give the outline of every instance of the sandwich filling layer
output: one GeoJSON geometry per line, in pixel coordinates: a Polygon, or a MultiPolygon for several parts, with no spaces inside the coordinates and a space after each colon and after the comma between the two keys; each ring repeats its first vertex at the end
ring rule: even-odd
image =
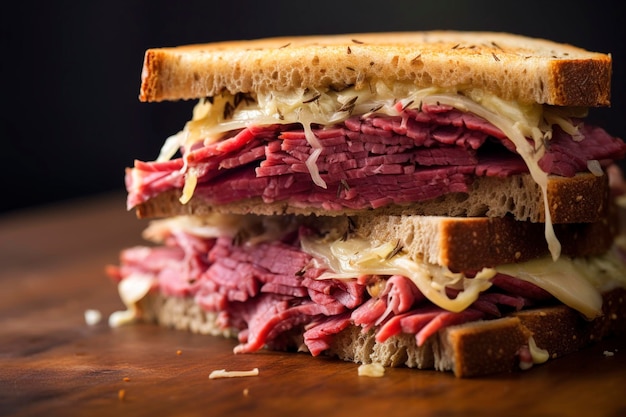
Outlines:
{"type": "Polygon", "coordinates": [[[398,83],[392,89],[380,81],[358,91],[353,87],[338,92],[305,90],[284,94],[217,96],[199,103],[184,130],[168,139],[157,162],[137,162],[127,173],[128,207],[132,208],[168,190],[180,190],[180,201],[184,204],[196,195],[210,204],[224,204],[259,197],[266,203],[285,201],[294,206],[318,207],[339,213],[344,209],[373,209],[430,200],[449,193],[467,192],[474,178],[485,176],[509,176],[528,172],[543,190],[546,216],[546,236],[555,260],[559,254],[559,245],[551,227],[550,212],[545,194],[548,175],[570,176],[587,171],[603,176],[603,167],[626,154],[626,145],[601,129],[581,122],[586,110],[535,105],[519,105],[476,90],[459,92],[431,88],[418,90],[398,83]]]}
{"type": "Polygon", "coordinates": [[[383,341],[399,333],[413,334],[419,347],[433,334],[445,326],[476,320],[502,317],[509,312],[553,304],[566,304],[590,320],[601,314],[601,294],[617,287],[626,287],[626,273],[617,247],[603,256],[573,259],[562,257],[555,263],[549,258],[455,274],[445,268],[409,257],[396,245],[385,243],[375,245],[351,236],[339,235],[333,230],[320,231],[298,222],[294,217],[284,216],[280,219],[254,216],[216,216],[211,219],[184,217],[154,222],[146,231],[145,237],[161,243],[157,246],[129,248],[121,254],[121,265],[109,268],[109,274],[119,282],[120,295],[129,310],[111,315],[110,323],[115,326],[135,319],[141,314],[136,305],[151,292],[168,297],[190,298],[205,311],[217,314],[220,329],[237,333],[240,343],[236,352],[252,352],[264,347],[305,349],[316,355],[327,349],[333,336],[350,325],[376,330],[376,341],[383,341]],[[301,346],[285,345],[293,342],[288,336],[293,333],[304,335],[301,346]]]}

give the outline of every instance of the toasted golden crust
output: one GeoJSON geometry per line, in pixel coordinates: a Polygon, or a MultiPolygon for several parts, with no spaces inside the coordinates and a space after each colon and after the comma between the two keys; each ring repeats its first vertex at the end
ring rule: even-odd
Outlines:
{"type": "Polygon", "coordinates": [[[542,103],[571,106],[606,106],[610,100],[611,55],[587,51],[570,45],[504,33],[435,31],[431,32],[353,34],[263,39],[149,49],[145,55],[140,96],[141,101],[157,101],[201,98],[215,95],[223,91],[236,92],[284,91],[296,88],[341,88],[352,85],[364,88],[373,80],[409,82],[419,87],[480,88],[506,99],[527,103],[542,103]]]}
{"type": "MultiPolygon", "coordinates": [[[[183,205],[179,201],[181,190],[176,190],[165,192],[134,208],[139,218],[155,218],[182,214],[191,215],[204,215],[214,212],[226,213],[271,215],[276,214],[327,215],[421,215],[444,216],[477,216],[500,217],[510,214],[516,219],[537,222],[545,221],[543,199],[541,189],[529,174],[504,178],[481,177],[475,180],[469,193],[454,193],[435,199],[403,206],[390,206],[375,210],[341,210],[335,212],[319,208],[299,205],[291,205],[285,201],[266,203],[259,198],[227,204],[213,205],[196,193],[189,202],[183,205]]],[[[549,177],[547,194],[550,203],[552,220],[555,224],[568,223],[594,222],[606,216],[609,187],[607,176],[595,176],[589,173],[581,174],[569,178],[553,176],[549,177]]]]}
{"type": "MultiPolygon", "coordinates": [[[[358,363],[379,363],[385,366],[406,366],[412,368],[451,371],[458,377],[475,377],[496,373],[516,371],[520,369],[519,351],[528,347],[529,339],[532,335],[538,347],[547,351],[551,360],[581,349],[595,341],[626,331],[626,289],[618,288],[604,294],[603,315],[591,321],[587,321],[575,311],[563,305],[522,311],[499,319],[471,322],[442,329],[422,346],[418,347],[414,336],[407,334],[396,335],[381,343],[376,342],[374,331],[363,332],[359,326],[350,326],[335,336],[326,355],[358,363]]],[[[217,314],[204,312],[191,298],[167,297],[152,293],[141,305],[144,320],[155,321],[163,326],[205,334],[233,337],[237,332],[233,329],[220,329],[216,322],[217,314]]]]}
{"type": "Polygon", "coordinates": [[[532,336],[537,346],[547,351],[550,359],[558,358],[579,350],[598,340],[626,331],[626,289],[618,288],[603,295],[603,315],[593,321],[588,321],[575,311],[562,305],[522,311],[507,317],[489,322],[479,322],[469,323],[445,329],[439,335],[447,351],[455,357],[450,367],[457,377],[469,377],[483,375],[488,371],[493,373],[512,371],[519,368],[519,351],[521,347],[528,344],[528,337],[532,336]]]}
{"type": "MultiPolygon", "coordinates": [[[[457,377],[467,377],[511,371],[519,367],[519,352],[522,347],[527,345],[532,332],[524,326],[518,318],[512,317],[505,317],[495,320],[474,322],[446,329],[440,333],[441,343],[445,352],[445,356],[450,358],[448,365],[457,377]]],[[[537,314],[536,310],[533,314],[537,314]]]]}

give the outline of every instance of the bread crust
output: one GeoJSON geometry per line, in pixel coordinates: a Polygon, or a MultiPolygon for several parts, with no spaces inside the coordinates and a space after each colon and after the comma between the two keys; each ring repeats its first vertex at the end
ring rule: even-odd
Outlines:
{"type": "Polygon", "coordinates": [[[215,95],[223,91],[248,93],[290,90],[294,88],[342,88],[353,85],[365,89],[370,81],[410,82],[418,87],[479,88],[506,99],[526,103],[542,103],[567,106],[608,106],[610,101],[611,57],[607,54],[592,52],[566,44],[505,33],[481,32],[433,31],[429,32],[365,33],[324,36],[289,37],[226,42],[148,49],[145,54],[139,98],[142,102],[201,98],[215,95]]]}
{"type": "MultiPolygon", "coordinates": [[[[197,193],[184,205],[179,202],[180,190],[167,191],[135,207],[137,218],[153,218],[177,215],[206,215],[214,212],[240,214],[279,215],[290,214],[328,216],[333,215],[420,215],[466,217],[486,216],[491,217],[503,217],[510,214],[517,220],[536,222],[545,222],[545,214],[542,190],[528,173],[504,178],[496,177],[480,177],[474,180],[468,193],[453,193],[434,199],[402,206],[395,205],[373,210],[343,210],[334,212],[320,208],[292,205],[284,201],[267,203],[258,198],[226,204],[213,205],[197,193]]],[[[588,173],[580,173],[573,177],[549,176],[547,192],[553,224],[570,223],[595,222],[607,215],[609,189],[607,176],[598,176],[588,173]]]]}
{"type": "MultiPolygon", "coordinates": [[[[405,366],[411,368],[451,371],[457,377],[477,377],[495,373],[512,372],[520,369],[519,349],[527,348],[531,335],[539,348],[547,350],[550,359],[561,357],[581,349],[594,342],[626,331],[626,288],[616,288],[603,295],[603,314],[590,322],[575,311],[563,305],[527,310],[498,319],[472,322],[444,328],[418,348],[414,335],[404,334],[396,335],[381,343],[376,342],[374,331],[363,332],[359,326],[350,326],[336,335],[325,355],[357,363],[379,363],[388,367],[405,366]]],[[[217,315],[203,311],[191,298],[167,297],[154,293],[142,300],[140,307],[144,320],[156,322],[163,326],[205,334],[236,337],[236,329],[220,330],[216,323],[217,315]]]]}

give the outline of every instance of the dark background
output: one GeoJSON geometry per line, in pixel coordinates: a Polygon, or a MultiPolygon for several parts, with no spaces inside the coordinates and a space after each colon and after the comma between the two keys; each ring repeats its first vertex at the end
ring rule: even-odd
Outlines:
{"type": "Polygon", "coordinates": [[[449,29],[506,31],[571,43],[595,51],[612,53],[614,60],[612,108],[592,110],[591,117],[616,136],[626,138],[624,84],[626,60],[626,19],[618,1],[462,1],[376,1],[342,2],[337,0],[256,2],[139,0],[135,1],[28,1],[4,3],[0,17],[1,55],[0,83],[3,103],[0,120],[0,215],[20,209],[115,190],[122,191],[124,170],[135,159],[154,159],[166,137],[178,131],[191,115],[192,102],[142,104],[137,99],[143,54],[148,47],[271,36],[379,31],[449,29]]]}

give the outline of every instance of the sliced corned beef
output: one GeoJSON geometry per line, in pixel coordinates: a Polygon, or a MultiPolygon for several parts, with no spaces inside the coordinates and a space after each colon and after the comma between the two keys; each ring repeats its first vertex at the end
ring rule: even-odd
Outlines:
{"type": "MultiPolygon", "coordinates": [[[[196,146],[185,155],[187,164],[180,158],[166,162],[136,162],[134,168],[127,171],[128,207],[133,207],[167,190],[182,189],[185,181],[185,168],[192,168],[199,179],[195,194],[214,204],[234,202],[259,196],[266,202],[282,201],[339,210],[343,208],[364,209],[431,199],[450,192],[464,192],[475,177],[484,176],[504,176],[528,171],[524,162],[515,152],[515,146],[495,127],[480,117],[445,106],[425,106],[422,111],[406,110],[399,116],[371,115],[363,118],[355,116],[336,126],[313,129],[322,149],[316,164],[326,189],[314,184],[309,168],[305,164],[313,150],[307,141],[301,125],[252,126],[232,133],[221,141],[203,146],[196,146]]],[[[557,127],[540,162],[541,169],[552,174],[567,176],[587,170],[587,160],[597,160],[606,165],[607,161],[623,158],[626,154],[626,144],[597,127],[580,124],[580,131],[584,138],[580,143],[557,127]]]]}
{"type": "MultiPolygon", "coordinates": [[[[401,275],[386,277],[362,276],[358,280],[318,279],[325,270],[312,261],[312,257],[301,250],[297,238],[251,244],[235,244],[232,238],[205,239],[177,231],[166,239],[164,246],[131,248],[122,253],[119,266],[108,268],[109,276],[118,281],[136,273],[153,275],[156,289],[167,296],[193,298],[201,308],[219,314],[217,324],[225,328],[239,329],[237,352],[253,352],[266,346],[295,347],[285,345],[293,342],[288,336],[293,329],[304,336],[304,343],[314,356],[328,348],[333,336],[350,325],[360,326],[365,331],[376,329],[376,340],[382,341],[401,333],[414,334],[419,345],[443,327],[473,320],[499,317],[506,312],[553,300],[550,295],[532,284],[499,274],[493,280],[494,285],[463,312],[452,313],[430,303],[411,280],[401,275]],[[378,281],[385,284],[378,295],[371,296],[365,288],[378,281]]],[[[301,233],[312,233],[307,229],[301,229],[301,233]]],[[[455,291],[449,290],[449,296],[454,297],[455,291]]]]}

